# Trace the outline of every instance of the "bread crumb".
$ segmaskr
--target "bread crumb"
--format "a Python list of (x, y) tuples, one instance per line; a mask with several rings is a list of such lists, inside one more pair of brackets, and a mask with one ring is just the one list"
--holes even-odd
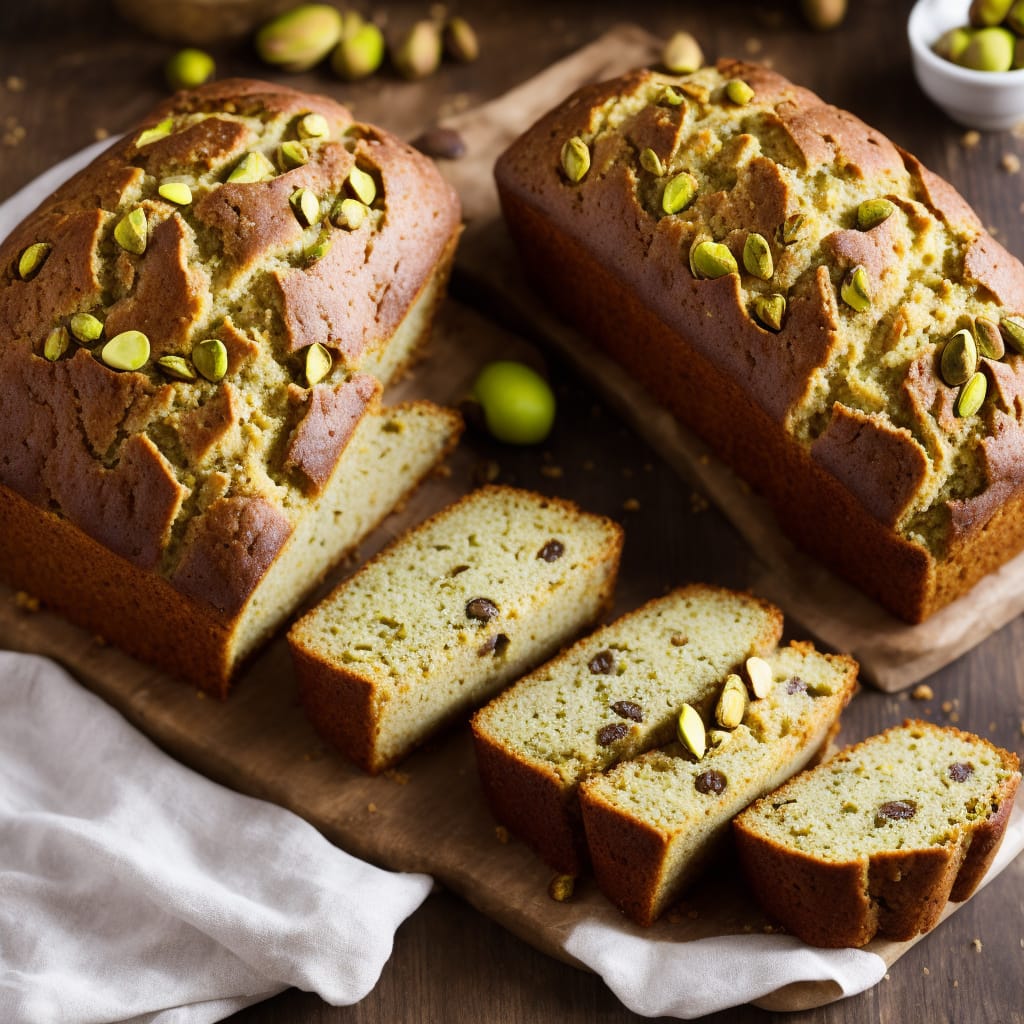
[(510, 840), (510, 834), (508, 829), (504, 826), (499, 825), (495, 829), (495, 835), (499, 843), (506, 846)]
[(40, 607), (39, 599), (23, 591), (18, 590), (15, 594), (13, 600), (15, 605), (20, 609), (28, 613), (34, 613), (38, 611)]
[(1003, 170), (1010, 174), (1016, 174), (1020, 172), (1021, 168), (1021, 160), (1015, 153), (1005, 153), (1002, 157), (1000, 164)]
[(883, 980), (888, 981), (890, 980), (890, 975), (888, 972), (884, 974), (883, 979)]
[(957, 979), (954, 979), (952, 983), (952, 987), (954, 988), (958, 988), (959, 987), (959, 983)]
[(19, 93), (24, 91), (26, 87), (26, 82), (22, 77), (12, 75), (7, 77), (5, 81), (6, 88), (13, 93)]
[(949, 721), (954, 724), (960, 722), (960, 717), (959, 713), (954, 711), (949, 714)]
[(931, 687), (926, 684), (920, 684), (915, 687), (911, 694), (911, 697), (916, 700), (924, 701), (933, 699), (934, 695), (934, 692)]
[(977, 937), (972, 940), (972, 946), (976, 953), (981, 953), (983, 948), (983, 944), (981, 939)]
[(384, 777), (394, 782), (399, 785), (406, 785), (410, 780), (410, 776), (408, 772), (393, 769), (389, 769), (382, 773)]
[(572, 898), (574, 891), (575, 879), (573, 875), (561, 874), (553, 877), (550, 882), (548, 888), (548, 893), (550, 898), (558, 902), (567, 902)]
[(930, 975), (930, 969), (926, 966), (922, 968), (922, 973), (925, 977)]
[(540, 474), (546, 478), (555, 479), (561, 479), (564, 475), (564, 471), (562, 467), (557, 465), (545, 465), (540, 468)]
[(377, 813), (378, 809), (376, 803), (370, 802), (367, 806), (368, 813), (373, 814)]
[(761, 52), (763, 48), (763, 44), (762, 40), (756, 37), (750, 37), (745, 40), (744, 47), (747, 54), (755, 55)]
[(638, 511), (641, 507), (638, 499), (634, 498), (628, 498), (623, 504), (623, 509), (626, 511)]
[(4, 146), (11, 147), (19, 145), (25, 137), (26, 133), (26, 129), (12, 117), (5, 118), (5, 130), (0, 140)]
[(948, 714), (952, 711), (954, 706), (952, 701), (947, 700), (942, 702), (941, 709), (944, 713)]
[(109, 133), (108, 129), (101, 127), (97, 127), (94, 131), (94, 138), (98, 141), (103, 141), (109, 137)]
[(969, 130), (961, 137), (960, 142), (961, 146), (966, 149), (972, 149), (977, 147), (981, 140), (980, 132), (973, 130)]

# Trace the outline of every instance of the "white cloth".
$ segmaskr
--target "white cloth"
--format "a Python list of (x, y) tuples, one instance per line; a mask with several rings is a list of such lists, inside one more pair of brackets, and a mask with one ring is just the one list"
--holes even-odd
[(432, 886), (429, 876), (384, 872), (337, 849), (301, 818), (277, 806), (232, 792), (189, 770), (162, 752), (105, 703), (80, 686), (52, 661), (0, 651), (0, 1020), (8, 1024), (84, 1024), (113, 1021), (206, 1024), (293, 985), (317, 993), (330, 1004), (345, 1005), (358, 1001), (376, 984), (399, 924), (423, 902)]

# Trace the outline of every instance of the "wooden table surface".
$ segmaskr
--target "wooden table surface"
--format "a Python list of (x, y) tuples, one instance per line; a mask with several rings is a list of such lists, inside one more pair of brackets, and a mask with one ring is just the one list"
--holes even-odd
[[(285, 79), (300, 87), (327, 93), (353, 105), (359, 115), (409, 137), (439, 117), (494, 97), (623, 20), (632, 20), (663, 36), (681, 27), (696, 33), (709, 57), (739, 55), (771, 60), (780, 71), (875, 125), (955, 184), (1004, 246), (1024, 257), (1024, 179), (1014, 158), (1024, 158), (1024, 134), (989, 134), (970, 147), (963, 131), (927, 102), (912, 79), (904, 30), (909, 0), (861, 0), (838, 32), (818, 36), (805, 28), (793, 2), (666, 4), (636, 0), (629, 4), (463, 4), (481, 39), (482, 58), (472, 66), (446, 66), (436, 77), (412, 85), (387, 74), (356, 86), (343, 85), (324, 68)], [(599, 979), (543, 956), (448, 893), (438, 891), (398, 932), (393, 956), (374, 991), (356, 1007), (331, 1008), (313, 995), (292, 991), (235, 1015), (239, 1024), (337, 1022), (529, 1022), (559, 1019), (568, 1024), (641, 1020), (620, 1005)], [(177, 47), (146, 36), (120, 19), (106, 3), (36, 0), (0, 5), (0, 200), (55, 162), (100, 137), (128, 129), (164, 92), (160, 65)], [(561, 366), (551, 360), (560, 406), (559, 424), (542, 450), (511, 450), (471, 435), (466, 442), (500, 466), (501, 480), (573, 497), (588, 507), (619, 514), (628, 536), (622, 572), (650, 593), (696, 578), (741, 587), (750, 579), (754, 558), (716, 509), (709, 508)], [(705, 1019), (741, 1023), (773, 1019), (820, 1024), (858, 1021), (1010, 1024), (1024, 1021), (1024, 859), (1020, 857), (1003, 875), (895, 965), (888, 978), (867, 993), (817, 1010), (782, 1016), (743, 1006)], [(864, 691), (845, 714), (842, 739), (856, 740), (912, 715), (961, 725), (1021, 754), (1024, 734), (1024, 624), (1020, 618), (929, 680), (935, 698), (925, 701)], [(245, 42), (212, 47), (220, 75), (275, 76), (257, 62)], [(425, 2), (381, 4), (391, 31), (428, 12)]]

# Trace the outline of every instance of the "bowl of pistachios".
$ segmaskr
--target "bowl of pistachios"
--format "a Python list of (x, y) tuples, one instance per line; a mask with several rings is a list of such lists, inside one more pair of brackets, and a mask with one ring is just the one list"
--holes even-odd
[(968, 127), (984, 130), (1005, 130), (1024, 122), (1024, 0), (918, 0), (909, 16), (908, 33), (915, 75), (924, 93), (954, 120)]

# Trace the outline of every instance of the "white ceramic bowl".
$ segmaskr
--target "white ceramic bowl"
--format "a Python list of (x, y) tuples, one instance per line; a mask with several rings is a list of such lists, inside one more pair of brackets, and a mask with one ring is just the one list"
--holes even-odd
[(915, 75), (923, 91), (952, 118), (965, 126), (985, 130), (1009, 129), (1024, 121), (1024, 69), (1002, 72), (983, 72), (961, 67), (937, 55), (930, 47), (949, 29), (967, 24), (968, 0), (918, 0), (911, 12), (908, 22), (908, 33)]

